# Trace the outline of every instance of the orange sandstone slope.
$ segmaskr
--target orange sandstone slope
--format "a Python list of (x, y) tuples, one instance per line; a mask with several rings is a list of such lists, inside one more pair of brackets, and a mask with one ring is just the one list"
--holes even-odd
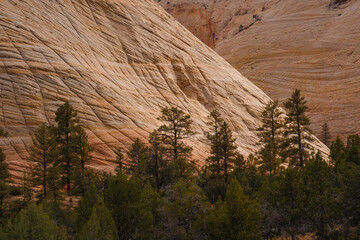
[(333, 138), (338, 135), (344, 137), (349, 134), (359, 133), (360, 129), (360, 51), (358, 46), (360, 41), (360, 1), (350, 0), (310, 0), (306, 1), (290, 0), (179, 0), (156, 0), (170, 13), (193, 33), (222, 56), (233, 66), (254, 83), (272, 98), (284, 101), (296, 87), (301, 89), (309, 102), (312, 125), (316, 135), (320, 136), (322, 124), (328, 121)]
[[(94, 160), (90, 163), (92, 167), (110, 171), (115, 165), (110, 161), (114, 158), (113, 147), (120, 146), (126, 149), (138, 137), (145, 142), (149, 132), (161, 125), (157, 119), (161, 108), (165, 106), (176, 106), (191, 114), (194, 121), (194, 129), (197, 134), (190, 140), (195, 152), (194, 156), (200, 159), (209, 150), (205, 143), (204, 133), (207, 129), (206, 118), (210, 110), (219, 109), (234, 131), (241, 153), (247, 154), (257, 149), (257, 139), (254, 131), (260, 125), (259, 117), (261, 108), (269, 99), (266, 94), (244, 77), (229, 64), (194, 36), (152, 0), (19, 0), (2, 0), (0, 4), (0, 90), (1, 94), (0, 123), (9, 133), (10, 137), (0, 139), (0, 147), (4, 148), (11, 171), (17, 176), (27, 165), (26, 159), (31, 141), (30, 135), (42, 122), (54, 124), (54, 112), (65, 101), (70, 101), (79, 115), (81, 124), (87, 129), (90, 140), (95, 149)], [(327, 148), (317, 141), (315, 147), (325, 152)]]

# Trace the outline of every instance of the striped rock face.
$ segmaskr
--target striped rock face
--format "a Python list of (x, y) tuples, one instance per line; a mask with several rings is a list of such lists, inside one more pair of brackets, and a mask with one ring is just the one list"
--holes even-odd
[[(31, 133), (42, 123), (54, 124), (55, 110), (66, 101), (70, 102), (78, 113), (81, 125), (86, 128), (91, 143), (95, 149), (93, 161), (89, 164), (94, 168), (107, 171), (113, 170), (114, 148), (119, 146), (126, 150), (137, 137), (146, 142), (148, 134), (162, 123), (157, 120), (161, 108), (167, 106), (175, 106), (189, 113), (194, 121), (194, 130), (197, 134), (188, 142), (194, 147), (194, 158), (201, 160), (209, 150), (203, 133), (209, 129), (206, 124), (209, 111), (218, 109), (234, 131), (240, 151), (245, 155), (258, 149), (255, 130), (260, 124), (260, 111), (264, 104), (269, 101), (269, 97), (213, 51), (194, 36), (152, 0), (62, 0), (58, 1), (46, 0), (2, 0), (0, 4), (0, 103), (0, 125), (9, 132), (9, 137), (0, 139), (0, 147), (4, 149), (12, 173), (19, 176), (22, 170), (28, 166), (26, 160), (31, 142)], [(327, 148), (317, 141), (315, 146), (325, 152)]]
[(348, 135), (360, 132), (360, 64), (360, 51), (358, 46), (360, 39), (360, 23), (359, 18), (360, 1), (350, 0), (310, 0), (306, 1), (288, 0), (219, 0), (215, 1), (205, 0), (161, 0), (160, 4), (179, 21), (193, 33), (212, 48), (245, 76), (253, 82), (272, 98), (284, 101), (296, 87), (301, 89), (309, 104), (312, 127), (316, 135), (320, 136), (322, 123), (328, 122), (333, 139), (338, 135), (344, 139)]

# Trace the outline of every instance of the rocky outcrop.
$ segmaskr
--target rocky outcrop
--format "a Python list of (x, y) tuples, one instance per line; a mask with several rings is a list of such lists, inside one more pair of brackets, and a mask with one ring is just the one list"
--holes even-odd
[(360, 35), (358, 30), (360, 26), (359, 15), (360, 2), (348, 0), (320, 0), (300, 1), (262, 0), (258, 1), (244, 0), (211, 1), (207, 0), (161, 0), (160, 4), (170, 13), (193, 33), (217, 52), (245, 76), (253, 82), (272, 98), (284, 101), (296, 87), (301, 89), (308, 101), (312, 126), (316, 135), (320, 135), (322, 123), (328, 122), (333, 137), (339, 135), (344, 138), (349, 134), (359, 133), (360, 129), (360, 100), (359, 96), (360, 88), (360, 53), (358, 46)]
[[(157, 118), (163, 106), (176, 106), (188, 112), (193, 118), (196, 135), (189, 142), (194, 148), (194, 158), (201, 159), (209, 149), (205, 144), (204, 133), (208, 129), (206, 124), (209, 111), (219, 109), (234, 131), (241, 153), (247, 154), (257, 149), (257, 138), (254, 131), (259, 125), (259, 113), (262, 107), (270, 98), (181, 25), (152, 0), (27, 0), (5, 0), (0, 2), (0, 90), (1, 94), (0, 123), (9, 133), (9, 137), (0, 139), (0, 147), (4, 148), (11, 171), (16, 175), (27, 166), (26, 159), (31, 142), (30, 135), (42, 122), (54, 124), (55, 110), (66, 101), (70, 101), (78, 113), (81, 125), (87, 129), (90, 141), (95, 149), (94, 158), (90, 165), (95, 168), (107, 171), (113, 169), (114, 147), (120, 146), (126, 150), (137, 137), (145, 141), (151, 131), (161, 125)], [(326, 152), (326, 148), (317, 141), (316, 147)]]

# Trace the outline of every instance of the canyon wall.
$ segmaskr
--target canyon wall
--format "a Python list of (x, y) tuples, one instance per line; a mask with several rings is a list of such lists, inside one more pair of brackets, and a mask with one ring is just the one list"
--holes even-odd
[(307, 1), (287, 0), (186, 0), (157, 0), (165, 9), (200, 39), (222, 56), (246, 77), (253, 82), (272, 98), (284, 102), (295, 88), (301, 89), (308, 102), (313, 129), (316, 135), (320, 136), (322, 123), (328, 122), (333, 137), (340, 136), (344, 139), (348, 134), (355, 134), (360, 132), (360, 64), (360, 52), (358, 45), (360, 38), (360, 25), (359, 16), (360, 2), (352, 0), (311, 0)]

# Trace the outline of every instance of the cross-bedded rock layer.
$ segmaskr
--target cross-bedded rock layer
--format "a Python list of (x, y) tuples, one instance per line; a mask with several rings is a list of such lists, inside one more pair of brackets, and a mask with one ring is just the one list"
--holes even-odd
[[(161, 124), (157, 119), (163, 106), (175, 106), (189, 113), (194, 121), (194, 129), (197, 133), (189, 142), (194, 148), (194, 157), (201, 159), (208, 150), (203, 133), (208, 130), (206, 123), (209, 110), (218, 109), (234, 130), (241, 153), (247, 154), (257, 149), (257, 140), (255, 130), (259, 125), (259, 113), (263, 104), (270, 100), (267, 95), (243, 76), (229, 64), (194, 36), (168, 14), (157, 4), (150, 0), (5, 0), (0, 2), (0, 123), (9, 133), (9, 137), (0, 139), (0, 147), (4, 148), (12, 173), (17, 174), (27, 166), (26, 159), (31, 141), (30, 135), (42, 122), (54, 124), (55, 110), (66, 101), (70, 101), (78, 113), (81, 125), (87, 129), (90, 141), (95, 149), (94, 160), (90, 163), (92, 167), (104, 170), (113, 169), (114, 147), (119, 146), (126, 150), (137, 137), (146, 142), (148, 134)], [(317, 147), (327, 151), (321, 144), (317, 142)]]
[(284, 101), (296, 87), (301, 89), (309, 102), (312, 127), (319, 137), (321, 131), (321, 127), (324, 122), (328, 122), (333, 137), (340, 135), (344, 138), (349, 134), (359, 133), (360, 129), (360, 65), (360, 53), (358, 45), (360, 40), (359, 1), (343, 0), (311, 0), (307, 1), (287, 0), (187, 0), (157, 0), (162, 6), (193, 33), (217, 52), (245, 76), (253, 82), (272, 98)]

